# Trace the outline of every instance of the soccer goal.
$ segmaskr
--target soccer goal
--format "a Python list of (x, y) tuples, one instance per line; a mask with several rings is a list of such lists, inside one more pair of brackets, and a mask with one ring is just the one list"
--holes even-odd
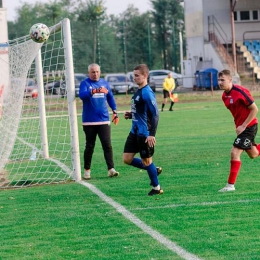
[(81, 179), (77, 117), (77, 100), (75, 96), (74, 74), (70, 25), (69, 19), (65, 19), (50, 28), (50, 38), (44, 43), (36, 43), (30, 39), (29, 35), (16, 39), (0, 45), (0, 172), (0, 188), (25, 187), (35, 185), (57, 183)]

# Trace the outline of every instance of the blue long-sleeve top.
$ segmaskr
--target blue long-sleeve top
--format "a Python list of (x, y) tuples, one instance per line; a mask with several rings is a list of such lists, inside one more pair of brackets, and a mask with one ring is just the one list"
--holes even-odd
[[(116, 110), (116, 103), (112, 92), (108, 82), (101, 78), (97, 81), (93, 81), (88, 77), (81, 82), (79, 92), (79, 97), (83, 102), (82, 121), (82, 125), (93, 125), (106, 124), (110, 124), (110, 120), (108, 108), (107, 103), (112, 110)], [(101, 88), (99, 87), (103, 87), (108, 90), (108, 94), (100, 93), (96, 93), (92, 96), (92, 90), (96, 88)]]
[(146, 85), (146, 86), (138, 90), (133, 96), (131, 100), (132, 125), (131, 130), (132, 133), (137, 134), (141, 136), (155, 136), (159, 119), (159, 113), (155, 95), (149, 85)]

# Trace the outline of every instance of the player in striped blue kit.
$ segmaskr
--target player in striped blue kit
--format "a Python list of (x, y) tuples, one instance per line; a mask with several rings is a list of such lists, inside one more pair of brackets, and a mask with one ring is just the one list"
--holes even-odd
[[(156, 167), (152, 161), (152, 157), (154, 153), (154, 147), (156, 143), (155, 136), (159, 119), (158, 107), (154, 93), (147, 83), (149, 72), (148, 67), (144, 64), (140, 64), (134, 68), (134, 82), (138, 85), (138, 89), (131, 99), (131, 112), (126, 112), (124, 116), (127, 119), (132, 119), (132, 126), (124, 147), (123, 161), (124, 163), (138, 168), (147, 170), (147, 171), (152, 189), (148, 194), (149, 196), (158, 195), (163, 193), (158, 180), (158, 176), (162, 170), (160, 167)], [(136, 153), (140, 154), (141, 159), (135, 157)]]

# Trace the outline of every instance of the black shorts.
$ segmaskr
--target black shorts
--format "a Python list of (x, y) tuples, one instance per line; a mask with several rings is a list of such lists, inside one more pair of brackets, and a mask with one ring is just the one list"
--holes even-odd
[(257, 133), (258, 129), (258, 124), (256, 124), (250, 127), (247, 127), (242, 133), (237, 136), (233, 144), (233, 146), (243, 150), (250, 150), (252, 147), (252, 145), (255, 146), (255, 137)]
[(163, 98), (169, 98), (170, 97), (169, 93), (170, 92), (164, 89), (163, 90)]
[(130, 132), (125, 143), (124, 149), (124, 153), (140, 153), (140, 157), (143, 158), (143, 159), (152, 157), (154, 153), (154, 147), (149, 147), (146, 142), (145, 144), (146, 137), (144, 136), (139, 136)]

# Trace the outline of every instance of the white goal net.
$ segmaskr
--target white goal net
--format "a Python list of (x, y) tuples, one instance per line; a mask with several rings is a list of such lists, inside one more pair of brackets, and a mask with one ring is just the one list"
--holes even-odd
[(0, 147), (0, 188), (22, 187), (48, 183), (56, 183), (71, 180), (80, 180), (81, 176), (80, 169), (77, 116), (74, 79), (72, 51), (69, 19), (65, 19), (50, 28), (51, 34), (48, 40), (43, 44), (33, 42), (28, 35), (9, 42), (0, 46)]

